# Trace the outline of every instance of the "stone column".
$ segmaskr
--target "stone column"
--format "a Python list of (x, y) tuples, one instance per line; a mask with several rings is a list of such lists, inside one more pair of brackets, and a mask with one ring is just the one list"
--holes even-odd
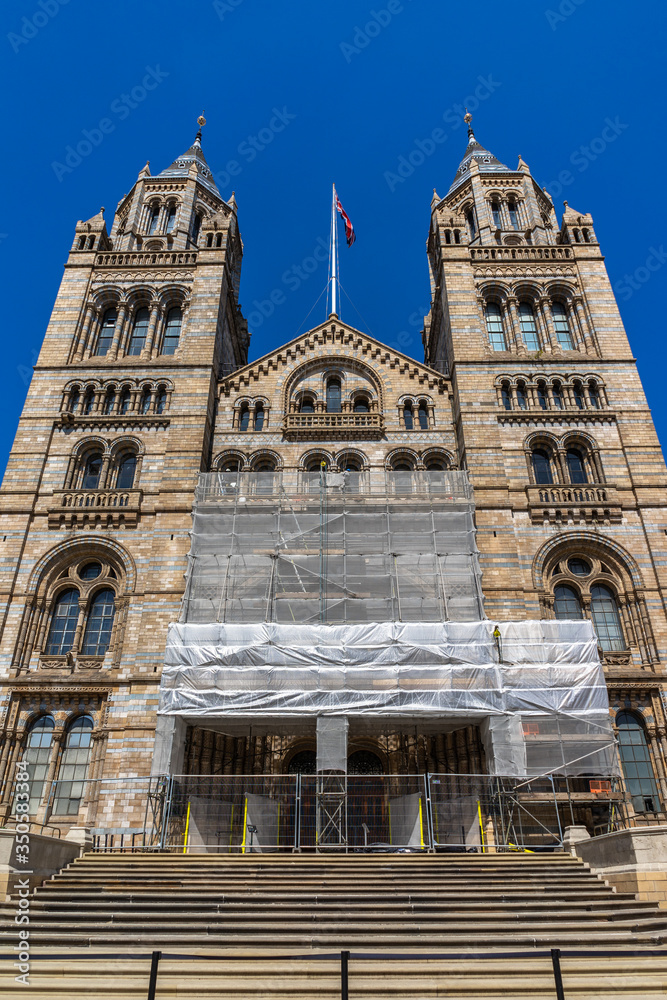
[(546, 300), (543, 296), (536, 301), (534, 311), (538, 335), (543, 352), (548, 353), (552, 353), (552, 347), (548, 324), (547, 323), (545, 313), (545, 306)]
[(92, 324), (96, 314), (96, 308), (90, 303), (87, 308), (74, 358), (75, 361), (81, 361), (87, 348)]
[(156, 332), (158, 321), (161, 317), (162, 313), (162, 309), (157, 302), (152, 305), (147, 334), (146, 342), (140, 356), (146, 358), (155, 358), (159, 352), (159, 338), (156, 342)]
[(576, 319), (580, 342), (583, 346), (585, 353), (590, 353), (590, 349), (591, 345), (587, 330), (587, 324), (582, 302), (581, 297), (578, 296), (573, 299), (573, 309), (572, 314)]
[(547, 296), (539, 300), (539, 304), (544, 322), (548, 333), (548, 339), (553, 353), (560, 353), (562, 350), (557, 340), (553, 323), (553, 319), (551, 314), (550, 301)]
[(110, 488), (107, 481), (111, 459), (110, 455), (106, 454), (103, 457), (99, 481), (99, 489)]
[(650, 755), (652, 759), (654, 772), (658, 784), (660, 789), (660, 796), (663, 803), (667, 804), (667, 779), (663, 762), (661, 755), (660, 748), (659, 734), (656, 725), (646, 726), (647, 741)]
[(60, 752), (61, 744), (65, 734), (60, 730), (53, 733), (50, 751), (51, 750), (48, 770), (44, 783), (44, 787), (41, 801), (34, 822), (38, 824), (46, 824), (51, 814), (56, 790), (53, 785), (60, 757)]
[(119, 306), (115, 329), (112, 343), (107, 356), (108, 360), (112, 360), (116, 359), (122, 346), (128, 312), (128, 307), (126, 303), (122, 302)]
[(517, 300), (513, 295), (507, 298), (503, 312), (506, 319), (507, 333), (510, 340), (510, 345), (517, 350), (524, 345), (521, 339)]

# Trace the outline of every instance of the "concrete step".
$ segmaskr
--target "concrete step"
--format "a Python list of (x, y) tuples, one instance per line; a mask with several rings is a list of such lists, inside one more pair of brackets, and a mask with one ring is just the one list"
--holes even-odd
[[(372, 960), (352, 955), (350, 962), (350, 994), (357, 1000), (395, 1000), (443, 997), (462, 1000), (552, 1000), (556, 993), (549, 955), (507, 957), (431, 958), (414, 955), (408, 959), (380, 958)], [(158, 995), (161, 1000), (181, 998), (243, 998), (247, 1000), (317, 1000), (340, 997), (340, 958), (292, 958), (273, 953), (243, 949), (223, 957), (168, 957), (161, 959), (158, 975)], [(32, 1000), (57, 1000), (76, 996), (79, 1000), (145, 1000), (150, 966), (149, 954), (131, 958), (105, 957), (103, 952), (92, 961), (73, 957), (66, 952), (43, 959), (38, 948), (33, 957), (29, 993)], [(667, 957), (564, 955), (561, 960), (566, 998), (642, 1000), (649, 997), (664, 997), (667, 978)], [(10, 961), (0, 962), (0, 998), (26, 995), (24, 987), (15, 987), (12, 981), (13, 971)]]

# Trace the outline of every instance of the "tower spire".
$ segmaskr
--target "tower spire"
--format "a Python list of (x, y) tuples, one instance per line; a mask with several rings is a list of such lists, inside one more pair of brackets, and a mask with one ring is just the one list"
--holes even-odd
[(454, 180), (448, 192), (450, 194), (468, 178), (470, 165), (474, 158), (481, 173), (506, 173), (510, 172), (507, 166), (499, 161), (496, 157), (480, 144), (476, 138), (472, 126), (472, 114), (466, 110), (463, 121), (468, 125), (468, 143)]

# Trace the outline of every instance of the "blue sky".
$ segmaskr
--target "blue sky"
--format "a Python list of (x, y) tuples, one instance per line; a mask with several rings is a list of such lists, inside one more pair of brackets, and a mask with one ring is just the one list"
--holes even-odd
[[(343, 296), (343, 319), (421, 360), (420, 325), (430, 300), (425, 246), (433, 187), (445, 194), (466, 146), (465, 128), (458, 124), (463, 104), (471, 105), (477, 138), (511, 167), (520, 151), (539, 183), (551, 192), (560, 215), (564, 197), (578, 211), (591, 212), (661, 439), (667, 440), (667, 402), (664, 391), (665, 342), (656, 324), (667, 268), (664, 197), (660, 187), (665, 159), (663, 117), (665, 8), (651, 0), (522, 0), (478, 0), (474, 5), (432, 0), (292, 0), (211, 0), (93, 3), (82, 0), (22, 0), (3, 5), (2, 87), (6, 101), (0, 246), (6, 283), (4, 305), (5, 399), (0, 461), (3, 468), (78, 219), (89, 218), (105, 204), (109, 226), (113, 210), (147, 160), (157, 173), (192, 143), (197, 115), (205, 108), (204, 150), (224, 198), (235, 189), (245, 250), (240, 297), (252, 331), (251, 358), (259, 356), (325, 318), (325, 262), (309, 272), (302, 264), (328, 236), (331, 184), (334, 180), (359, 237), (353, 249), (341, 248), (341, 283), (354, 306)], [(68, 145), (75, 147), (106, 118), (113, 124), (88, 153), (65, 170)], [(418, 148), (424, 159), (409, 176), (398, 179), (398, 166)], [(284, 294), (270, 316), (268, 300), (275, 289)], [(436, 127), (445, 130), (441, 144), (426, 141)]]

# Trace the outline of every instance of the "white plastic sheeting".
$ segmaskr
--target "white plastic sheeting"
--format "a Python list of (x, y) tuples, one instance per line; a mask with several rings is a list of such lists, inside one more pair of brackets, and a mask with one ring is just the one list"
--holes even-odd
[(405, 472), (334, 474), (293, 473), (221, 473), (200, 475), (194, 508), (192, 540), (181, 620), (189, 622), (343, 622), (477, 620), (483, 617), (481, 576), (475, 538), (472, 491), (465, 471)]
[(169, 627), (159, 709), (161, 715), (182, 715), (194, 721), (207, 717), (275, 718), (364, 715), (415, 721), (439, 718), (480, 722), (492, 773), (529, 774), (556, 768), (574, 773), (609, 773), (614, 770), (607, 692), (591, 622), (583, 621), (529, 621), (500, 623), (500, 649), (493, 637), (494, 622), (401, 623), (397, 622), (338, 625), (263, 623), (173, 624)]

